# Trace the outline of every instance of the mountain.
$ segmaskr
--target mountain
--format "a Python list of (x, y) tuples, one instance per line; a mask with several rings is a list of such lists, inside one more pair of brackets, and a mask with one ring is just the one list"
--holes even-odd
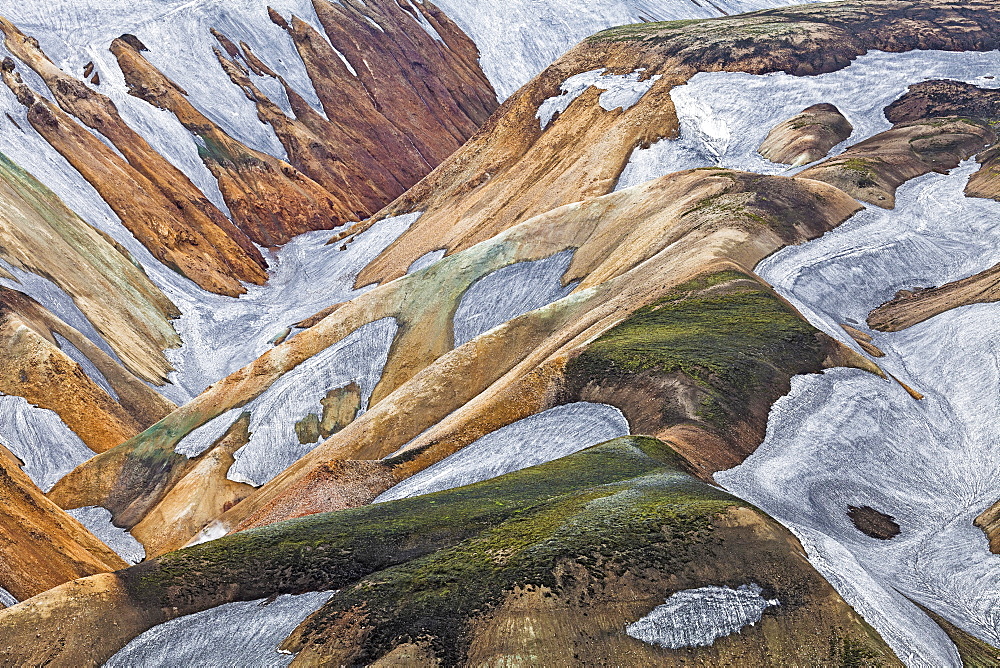
[(7, 665), (942, 665), (999, 664), (996, 455), (996, 311), (1000, 9), (986, 0), (846, 0), (798, 5), (766, 0), (471, 4), (462, 0), (313, 0), (96, 3), (67, 0), (4, 10), (0, 129), (0, 493), (7, 499), (0, 523), (0, 654)]

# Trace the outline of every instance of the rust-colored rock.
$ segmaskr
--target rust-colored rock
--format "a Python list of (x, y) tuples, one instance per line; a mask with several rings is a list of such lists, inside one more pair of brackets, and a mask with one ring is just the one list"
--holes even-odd
[(969, 277), (952, 282), (939, 287), (900, 291), (890, 300), (879, 306), (870, 313), (867, 320), (872, 329), (889, 332), (902, 330), (957, 307), (978, 303), (992, 303), (1000, 300), (1000, 264)]
[(1000, 554), (1000, 501), (999, 501), (975, 518), (974, 524), (983, 531), (989, 542), (990, 551), (995, 554)]
[(0, 517), (0, 585), (21, 601), (74, 579), (127, 567), (126, 563), (77, 521), (49, 500), (20, 468), (17, 459), (0, 444), (0, 501), (4, 509)]
[(120, 38), (112, 41), (111, 50), (118, 60), (131, 94), (172, 113), (198, 139), (200, 157), (219, 182), (220, 190), (237, 226), (255, 243), (271, 247), (283, 244), (298, 234), (319, 229), (331, 229), (356, 220), (355, 215), (320, 185), (284, 161), (247, 147), (227, 134), (195, 108), (187, 99), (185, 91), (150, 64), (132, 44)]
[[(135, 236), (162, 262), (191, 279), (207, 290), (233, 296), (246, 292), (240, 281), (262, 283), (266, 280), (265, 261), (248, 237), (232, 224), (191, 182), (186, 176), (159, 154), (121, 119), (113, 102), (57, 68), (38, 47), (36, 41), (22, 34), (15, 26), (0, 17), (0, 26), (7, 48), (42, 77), (58, 102), (59, 107), (33, 91), (21, 79), (12, 60), (6, 59), (2, 67), (4, 81), (28, 110), (29, 123), (90, 182)], [(119, 155), (78, 124), (69, 113), (104, 136), (120, 151)]]
[(27, 318), (14, 309), (28, 300), (25, 295), (0, 287), (0, 389), (0, 393), (21, 396), (34, 405), (54, 411), (94, 452), (105, 452), (141, 432), (140, 424), (85, 373), (80, 365), (60, 350), (49, 329), (42, 324), (38, 326), (28, 318), (34, 315), (29, 308)]
[(822, 103), (811, 106), (772, 129), (758, 150), (762, 156), (773, 162), (799, 166), (825, 158), (832, 148), (849, 137), (853, 131), (853, 127), (836, 106), (828, 103)]
[[(272, 21), (289, 32), (304, 62), (328, 120), (313, 112), (297, 94), (288, 94), (298, 122), (291, 122), (258, 91), (250, 91), (243, 81), (238, 82), (258, 104), (288, 150), (290, 162), (336, 193), (327, 180), (345, 183), (346, 196), (357, 190), (356, 204), (373, 213), (406, 190), (465, 142), (497, 107), (495, 93), (478, 64), (478, 51), (471, 39), (429, 1), (414, 5), (444, 41), (435, 40), (410, 12), (394, 0), (375, 0), (365, 3), (337, 3), (315, 0), (314, 5), (326, 37), (293, 15), (289, 22), (272, 10)], [(264, 65), (245, 48), (250, 67), (264, 71)], [(310, 146), (302, 139), (310, 134), (320, 139), (319, 146)], [(324, 154), (334, 156), (339, 164), (323, 165)]]

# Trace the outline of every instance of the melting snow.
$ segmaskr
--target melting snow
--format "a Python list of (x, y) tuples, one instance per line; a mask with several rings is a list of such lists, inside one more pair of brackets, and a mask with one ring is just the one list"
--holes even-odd
[(265, 666), (271, 668), (288, 666), (294, 658), (290, 653), (279, 652), (278, 646), (304, 619), (328, 601), (332, 592), (314, 592), (298, 595), (283, 595), (270, 602), (265, 599), (225, 604), (205, 611), (181, 617), (156, 626), (140, 635), (119, 651), (105, 664), (105, 668), (131, 668), (135, 666), (169, 668), (177, 666), (203, 666), (213, 668), (244, 666)]
[(137, 564), (145, 558), (145, 549), (128, 531), (117, 527), (113, 525), (111, 512), (101, 506), (90, 506), (73, 509), (65, 511), (76, 519), (98, 538), (130, 564)]
[(599, 443), (629, 434), (629, 424), (619, 409), (605, 404), (579, 402), (556, 407), (520, 420), (484, 436), (473, 443), (388, 490), (378, 497), (374, 502), (382, 502), (440, 491), (478, 482), (557, 459)]
[(22, 468), (43, 492), (48, 492), (57, 481), (77, 466), (95, 455), (74, 432), (69, 429), (55, 412), (34, 406), (21, 397), (0, 394), (0, 443), (6, 447), (23, 462)]
[(605, 91), (599, 97), (599, 104), (606, 112), (619, 108), (624, 111), (636, 104), (661, 76), (655, 75), (640, 81), (644, 67), (625, 75), (605, 75), (606, 67), (572, 76), (560, 85), (561, 95), (548, 98), (541, 103), (536, 114), (542, 129), (546, 128), (557, 113), (561, 114), (581, 95), (592, 86)]
[(576, 286), (576, 282), (563, 286), (560, 279), (570, 266), (574, 251), (568, 250), (541, 260), (515, 263), (497, 270), (474, 282), (463, 295), (453, 319), (454, 329), (454, 343), (456, 347), (520, 315), (542, 307), (568, 295)]
[(394, 318), (385, 318), (360, 327), (348, 336), (308, 359), (293, 370), (283, 375), (260, 396), (242, 409), (250, 412), (250, 442), (235, 452), (236, 461), (227, 474), (228, 479), (257, 486), (263, 485), (315, 447), (316, 443), (300, 444), (294, 425), (311, 413), (321, 415), (323, 408), (321, 401), (329, 391), (355, 382), (361, 387), (363, 411), (380, 377), (398, 327)]
[(739, 631), (746, 626), (758, 623), (767, 608), (780, 605), (778, 599), (764, 599), (760, 585), (753, 583), (736, 588), (711, 586), (677, 592), (668, 597), (665, 604), (657, 607), (645, 617), (627, 626), (626, 634), (648, 643), (671, 649), (712, 645), (716, 639)]

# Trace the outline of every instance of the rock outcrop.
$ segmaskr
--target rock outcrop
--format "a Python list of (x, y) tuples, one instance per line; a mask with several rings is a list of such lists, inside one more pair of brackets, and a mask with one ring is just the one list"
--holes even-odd
[(799, 177), (820, 180), (836, 186), (860, 200), (887, 209), (895, 208), (895, 190), (905, 182), (922, 175), (934, 172), (944, 173), (996, 142), (998, 136), (987, 120), (963, 117), (936, 117), (896, 124), (893, 128), (852, 146), (845, 151), (799, 173)]
[(772, 129), (758, 151), (764, 157), (773, 162), (799, 166), (814, 162), (827, 156), (832, 148), (848, 138), (853, 133), (853, 126), (834, 104), (822, 103), (811, 106)]
[[(782, 71), (795, 75), (819, 74), (845, 68), (853, 59), (873, 49), (896, 52), (914, 49), (987, 50), (998, 48), (1000, 18), (988, 1), (909, 0), (893, 3), (848, 1), (833, 5), (804, 5), (706, 21), (650, 23), (602, 31), (573, 49), (506, 101), (499, 113), (458, 153), (379, 215), (391, 215), (423, 210), (423, 217), (359, 275), (358, 285), (383, 282), (404, 274), (412, 262), (428, 252), (442, 248), (454, 253), (495, 235), (513, 225), (561, 205), (611, 192), (634, 148), (677, 135), (678, 124), (669, 92), (699, 71), (743, 71), (755, 74)], [(542, 129), (537, 112), (544, 101), (562, 95), (560, 85), (572, 76), (604, 68), (608, 74), (638, 73), (643, 81), (659, 76), (640, 100), (626, 110), (605, 110), (600, 104), (601, 91), (592, 87), (581, 94), (550, 124)]]
[[(886, 117), (894, 123), (935, 116), (955, 116), (984, 119), (996, 123), (1000, 118), (1000, 91), (978, 87), (972, 84), (946, 80), (935, 80), (912, 85), (906, 94), (886, 108)], [(965, 192), (970, 197), (1000, 199), (1000, 150), (995, 147), (980, 154), (977, 159), (983, 166), (971, 176)]]
[[(133, 375), (152, 382), (163, 382), (171, 368), (161, 351), (180, 342), (169, 321), (179, 314), (177, 308), (148, 278), (124, 249), (80, 219), (54, 193), (0, 153), (0, 257), (14, 268), (44, 277), (70, 297), (75, 305)], [(90, 357), (95, 364), (102, 366), (96, 357)]]
[[(917, 288), (899, 291), (893, 298), (872, 311), (868, 318), (868, 324), (874, 329), (885, 331), (899, 331), (957, 307), (978, 303), (991, 303), (1000, 300), (1000, 264), (976, 274), (941, 286)], [(981, 88), (966, 83), (951, 81), (931, 81), (911, 86), (908, 92), (885, 109), (888, 120), (906, 123), (919, 122), (928, 115), (950, 114), (964, 124), (993, 125), (1000, 121), (1000, 91)], [(994, 145), (977, 157), (982, 167), (970, 177), (964, 193), (970, 197), (998, 198), (1000, 181), (996, 177), (998, 146)]]
[[(0, 585), (21, 601), (75, 579), (125, 568), (126, 563), (77, 521), (46, 498), (19, 466), (17, 459), (0, 444), (0, 497), (4, 510), (0, 519)], [(15, 653), (19, 650), (20, 642), (10, 646)]]
[[(430, 2), (405, 4), (384, 0), (362, 3), (336, 3), (318, 0), (313, 4), (325, 35), (294, 15), (289, 21), (272, 9), (270, 18), (293, 38), (325, 113), (323, 117), (243, 43), (239, 47), (220, 33), (216, 33), (226, 55), (217, 54), (229, 76), (257, 106), (261, 119), (271, 124), (287, 152), (291, 164), (322, 185), (359, 218), (367, 218), (407, 190), (475, 133), (497, 107), (496, 95), (479, 66), (476, 46), (448, 17)], [(279, 78), (295, 117), (289, 117), (249, 79), (247, 68), (258, 75)]]

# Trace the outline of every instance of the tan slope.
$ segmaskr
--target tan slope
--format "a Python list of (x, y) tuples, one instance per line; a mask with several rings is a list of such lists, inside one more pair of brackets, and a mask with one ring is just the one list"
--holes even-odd
[(67, 356), (59, 347), (45, 323), (34, 318), (43, 309), (19, 293), (0, 287), (0, 339), (3, 343), (0, 354), (0, 392), (25, 398), (29, 403), (56, 412), (67, 426), (80, 437), (86, 445), (96, 452), (104, 452), (133, 437), (142, 430), (140, 423), (88, 376), (76, 361)]
[(832, 148), (849, 137), (853, 131), (853, 126), (833, 104), (822, 103), (811, 106), (772, 129), (758, 150), (762, 156), (773, 162), (799, 166), (824, 158)]
[(46, 498), (19, 466), (15, 457), (0, 444), (0, 502), (5, 510), (0, 515), (0, 585), (21, 601), (74, 579), (124, 568), (128, 564), (78, 522)]
[[(58, 102), (59, 107), (33, 91), (20, 78), (12, 58), (4, 59), (3, 80), (28, 110), (29, 123), (91, 183), (126, 226), (159, 260), (197, 283), (206, 290), (234, 296), (246, 292), (240, 281), (262, 284), (266, 279), (264, 260), (252, 242), (225, 217), (191, 182), (182, 172), (161, 156), (121, 119), (113, 102), (57, 68), (38, 47), (37, 43), (0, 16), (0, 30), (5, 35), (5, 46), (44, 80)], [(121, 153), (116, 153), (74, 120), (73, 116), (108, 139)]]
[(178, 310), (135, 264), (127, 252), (110, 239), (87, 224), (74, 213), (51, 191), (25, 171), (0, 154), (0, 257), (16, 268), (43, 276), (69, 295), (75, 304), (133, 374), (149, 381), (162, 382), (171, 368), (161, 351), (180, 343), (169, 321), (179, 314)]
[(836, 186), (860, 200), (887, 209), (894, 208), (896, 188), (908, 180), (933, 172), (943, 173), (958, 166), (963, 161), (996, 142), (997, 135), (988, 122), (979, 118), (949, 117), (927, 119), (896, 124), (893, 128), (852, 146), (842, 153), (799, 173), (800, 177), (821, 180)]
[[(611, 192), (633, 149), (677, 134), (677, 121), (668, 95), (671, 88), (685, 82), (698, 71), (786, 72), (802, 76), (838, 70), (872, 48), (896, 52), (913, 49), (988, 50), (1000, 47), (1000, 9), (991, 1), (905, 0), (898, 2), (846, 2), (792, 7), (706, 21), (640, 24), (603, 31), (577, 46), (506, 101), (498, 114), (459, 152), (383, 212), (382, 216), (422, 210), (426, 214), (359, 275), (358, 286), (400, 277), (417, 257), (441, 247), (453, 252), (467, 248), (523, 220), (568, 203)], [(599, 91), (590, 87), (543, 131), (535, 114), (544, 100), (560, 95), (560, 85), (571, 76), (605, 67), (608, 74), (628, 74), (644, 67), (641, 77), (662, 76), (632, 108), (606, 111), (599, 105)]]

